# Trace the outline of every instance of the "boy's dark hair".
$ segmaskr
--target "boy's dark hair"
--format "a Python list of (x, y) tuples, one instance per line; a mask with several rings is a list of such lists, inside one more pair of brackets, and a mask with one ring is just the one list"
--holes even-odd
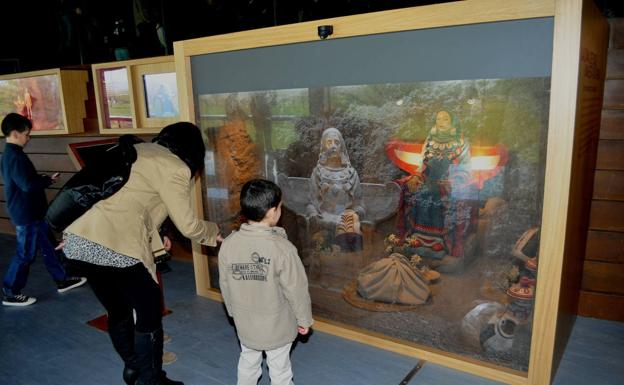
[(2, 121), (1, 126), (1, 130), (3, 134), (7, 137), (10, 135), (11, 131), (16, 131), (20, 133), (32, 129), (32, 124), (30, 120), (23, 116), (19, 114), (15, 113), (8, 113)]
[(282, 195), (281, 189), (274, 183), (270, 181), (261, 179), (256, 179), (246, 182), (242, 188), (240, 195), (241, 214), (248, 220), (259, 222), (264, 218), (269, 209), (277, 207), (281, 201)]

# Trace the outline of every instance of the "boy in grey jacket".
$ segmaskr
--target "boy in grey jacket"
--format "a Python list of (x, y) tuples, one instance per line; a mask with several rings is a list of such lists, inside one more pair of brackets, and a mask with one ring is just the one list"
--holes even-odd
[(289, 354), (291, 346), (298, 333), (306, 335), (313, 322), (307, 278), (296, 248), (288, 240), (284, 229), (276, 226), (281, 214), (281, 190), (273, 182), (258, 179), (249, 181), (243, 186), (240, 196), (241, 212), (249, 221), (223, 241), (219, 254), (219, 283), (228, 314), (234, 319), (241, 346), (241, 352), (238, 365), (238, 385), (256, 385), (261, 374), (262, 352), (266, 352), (271, 385), (291, 385), (293, 377)]

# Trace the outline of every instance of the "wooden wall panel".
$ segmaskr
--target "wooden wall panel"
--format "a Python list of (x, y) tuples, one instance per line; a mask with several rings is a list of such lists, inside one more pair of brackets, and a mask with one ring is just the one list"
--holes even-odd
[(603, 106), (606, 108), (616, 109), (620, 109), (624, 108), (624, 80), (620, 79), (610, 79), (605, 82), (604, 96), (603, 101)]
[[(53, 137), (33, 137), (24, 150), (25, 153), (30, 154), (66, 154), (68, 144), (73, 143), (97, 140), (119, 136), (117, 135), (99, 135), (95, 136), (75, 136)], [(144, 141), (150, 141), (154, 135), (139, 135)], [(0, 141), (0, 152), (4, 151), (5, 141)]]
[(600, 293), (581, 291), (579, 305), (579, 315), (589, 317), (618, 321), (624, 321), (624, 296)]
[[(46, 198), (47, 196), (48, 201), (51, 201), (56, 195), (60, 189), (54, 189), (50, 188), (45, 190)], [(5, 206), (6, 198), (4, 190), (4, 186), (0, 186), (0, 202), (1, 202), (3, 206)]]
[(15, 228), (8, 218), (0, 218), (0, 233), (7, 234), (15, 234)]
[(624, 140), (600, 140), (598, 147), (598, 155), (596, 165), (596, 169), (603, 170), (624, 170)]
[[(76, 173), (72, 172), (61, 172), (59, 176), (59, 179), (50, 187), (55, 188), (60, 188)], [(4, 181), (3, 180), (1, 172), (0, 174), (0, 185), (4, 185)]]
[[(69, 143), (89, 141), (102, 139), (102, 136), (86, 136), (45, 137), (33, 137), (24, 150), (28, 155), (38, 172), (47, 174), (51, 174), (55, 172), (60, 172), (60, 177), (58, 181), (45, 191), (48, 201), (52, 200), (56, 195), (61, 187), (75, 174), (76, 170), (67, 153), (67, 146)], [(6, 209), (6, 200), (4, 192), (4, 182), (0, 174), (0, 222), (2, 222), (0, 228), (0, 233), (14, 233), (14, 228), (10, 223)], [(0, 152), (4, 151), (5, 143), (3, 139), (0, 143)]]
[(614, 18), (609, 20), (610, 26), (610, 36), (609, 49), (620, 49), (624, 48), (624, 18)]
[(595, 174), (593, 193), (593, 199), (602, 200), (624, 201), (624, 171), (619, 171), (597, 170)]
[(592, 202), (590, 217), (590, 223), (589, 221), (590, 230), (598, 230), (609, 231), (624, 232), (624, 202), (610, 201), (602, 201), (596, 200)]
[(624, 49), (613, 49), (608, 52), (607, 73), (607, 78), (612, 79), (624, 79)]
[(624, 280), (621, 278), (624, 277), (624, 264), (618, 263), (611, 263), (586, 260), (584, 265), (582, 285), (582, 290), (594, 292), (598, 292), (611, 294), (624, 295)]
[[(67, 154), (67, 150), (68, 144), (72, 143), (99, 140), (105, 137), (101, 135), (96, 136), (77, 136), (55, 137), (36, 137), (32, 138), (25, 150), (39, 172), (46, 173), (61, 171), (59, 180), (45, 191), (48, 201), (51, 201), (56, 195), (62, 186), (74, 175), (76, 171)], [(180, 235), (176, 237), (179, 233), (174, 233), (173, 245), (171, 252), (173, 258), (184, 260), (192, 260), (191, 245), (190, 241)], [(4, 188), (4, 182), (0, 172), (0, 233), (11, 234), (15, 234), (15, 227), (11, 224), (6, 207)], [(141, 135), (140, 137), (146, 141), (150, 141), (154, 135)], [(5, 143), (3, 139), (0, 143), (0, 154), (4, 149)]]
[(622, 87), (624, 86), (624, 19), (610, 19), (611, 29), (610, 50), (608, 55), (606, 87), (601, 122), (600, 138), (594, 183), (593, 197), (583, 270), (582, 287), (578, 310), (578, 315), (624, 321), (624, 234), (624, 111)]
[(624, 140), (624, 110), (603, 110), (602, 113), (601, 125), (600, 134), (600, 139), (615, 139)]
[[(586, 261), (601, 261), (615, 263), (624, 263), (624, 233), (618, 232), (600, 231), (590, 230), (588, 234), (586, 250)], [(620, 278), (624, 281), (624, 276)]]
[(37, 170), (42, 173), (65, 172), (77, 172), (76, 168), (72, 162), (67, 154), (29, 154), (29, 157), (32, 162)]

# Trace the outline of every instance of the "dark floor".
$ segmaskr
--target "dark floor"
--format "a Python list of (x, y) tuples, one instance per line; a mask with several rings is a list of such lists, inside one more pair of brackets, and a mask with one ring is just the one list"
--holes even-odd
[[(38, 302), (30, 307), (20, 308), (0, 307), (0, 384), (22, 385), (99, 384), (121, 384), (121, 362), (115, 354), (106, 334), (85, 323), (104, 313), (89, 288), (84, 287), (59, 295), (41, 261), (37, 260), (33, 266), (25, 293), (37, 297)], [(177, 353), (178, 361), (164, 367), (173, 379), (183, 380), (187, 385), (235, 384), (238, 347), (234, 330), (219, 303), (195, 295), (192, 264), (182, 262), (172, 262), (173, 271), (164, 275), (166, 306), (174, 312), (164, 319), (165, 331), (172, 336), (172, 341), (164, 349)], [(299, 343), (293, 351), (292, 357), (296, 382), (300, 385), (397, 385), (416, 364), (416, 359), (395, 354), (315, 331), (306, 343)], [(581, 385), (624, 384), (624, 324), (579, 317), (555, 380), (556, 385)], [(427, 363), (408, 384), (449, 385), (495, 384), (495, 382)], [(4, 273), (13, 249), (13, 237), (0, 235), (0, 273)], [(266, 372), (259, 384), (269, 385)]]

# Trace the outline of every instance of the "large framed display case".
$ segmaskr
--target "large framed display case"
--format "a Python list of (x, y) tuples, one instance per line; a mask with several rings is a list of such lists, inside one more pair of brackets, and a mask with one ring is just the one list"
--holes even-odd
[(96, 98), (100, 133), (105, 134), (144, 133), (157, 133), (165, 126), (179, 120), (179, 114), (178, 93), (176, 81), (175, 66), (173, 56), (151, 58), (95, 64), (92, 67)]
[[(608, 25), (590, 0), (470, 0), (288, 25), (174, 43), (182, 120), (196, 121), (201, 128), (207, 148), (205, 173), (196, 187), (197, 212), (220, 224), (225, 236), (240, 223), (238, 195), (244, 181), (257, 177), (273, 180), (282, 187), (284, 208), (281, 223), (297, 248), (308, 275), (317, 329), (510, 384), (551, 384), (574, 320), (578, 299), (603, 88)], [(193, 245), (197, 294), (219, 300), (216, 250)]]
[(4, 116), (9, 113), (15, 112), (27, 117), (32, 121), (33, 125), (30, 135), (54, 135), (80, 133), (84, 131), (83, 119), (86, 115), (85, 101), (88, 97), (87, 89), (88, 77), (88, 70), (58, 69), (53, 69), (6, 75), (0, 76), (0, 114)]

